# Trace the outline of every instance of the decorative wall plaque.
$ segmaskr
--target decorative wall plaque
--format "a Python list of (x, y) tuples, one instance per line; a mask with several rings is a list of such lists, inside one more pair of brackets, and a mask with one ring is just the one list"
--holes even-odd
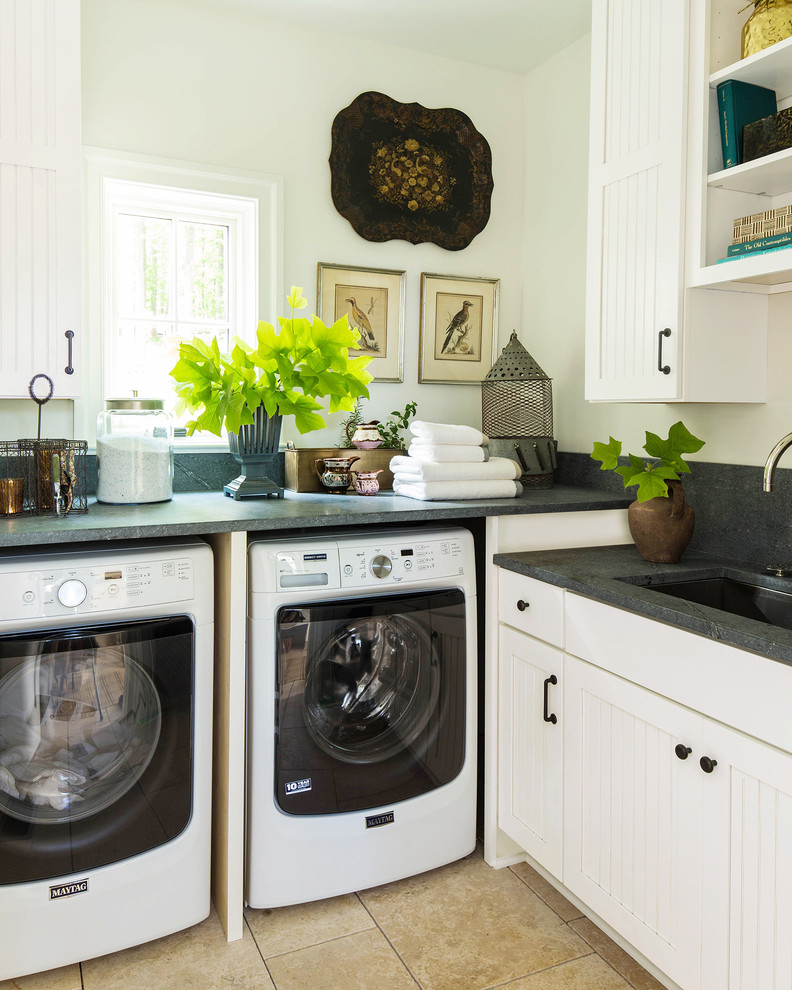
[(363, 93), (337, 115), (333, 123), (330, 160), (332, 197), (335, 207), (361, 237), (371, 241), (403, 239), (413, 243), (433, 242), (448, 250), (463, 250), (488, 223), (493, 185), (489, 144), (465, 114), (453, 108), (429, 109), (417, 103), (402, 104), (378, 92)]

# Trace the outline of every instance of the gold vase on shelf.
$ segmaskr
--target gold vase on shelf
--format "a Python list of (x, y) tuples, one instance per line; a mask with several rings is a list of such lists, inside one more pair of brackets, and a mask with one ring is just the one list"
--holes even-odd
[(742, 29), (741, 44), (741, 57), (745, 58), (781, 41), (792, 36), (792, 0), (754, 0), (753, 5), (754, 9)]

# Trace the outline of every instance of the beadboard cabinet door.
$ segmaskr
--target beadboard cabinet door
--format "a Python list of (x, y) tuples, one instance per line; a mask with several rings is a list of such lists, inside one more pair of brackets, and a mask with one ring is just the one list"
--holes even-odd
[(554, 876), (562, 876), (563, 804), (563, 655), (559, 650), (502, 624), (499, 630), (498, 827)]
[(598, 668), (567, 655), (564, 670), (564, 806), (565, 824), (563, 884), (685, 990), (696, 990), (700, 980), (702, 849), (700, 772), (693, 758), (679, 758), (675, 751), (678, 745), (695, 752), (699, 743), (701, 718), (684, 708)]
[(687, 84), (687, 0), (594, 0), (592, 11), (592, 44), (587, 279), (586, 398), (593, 400), (666, 400), (676, 398), (681, 386), (680, 358), (683, 293), (683, 248), (684, 172)]
[(56, 398), (76, 397), (80, 390), (80, 368), (77, 352), (81, 331), (80, 13), (78, 0), (2, 0), (0, 7), (0, 397), (26, 396), (30, 379), (35, 373), (45, 373), (54, 380)]
[(702, 754), (711, 761), (708, 773), (700, 772), (704, 812), (704, 890), (702, 958), (702, 990), (790, 990), (792, 980), (792, 756), (712, 721), (705, 720)]

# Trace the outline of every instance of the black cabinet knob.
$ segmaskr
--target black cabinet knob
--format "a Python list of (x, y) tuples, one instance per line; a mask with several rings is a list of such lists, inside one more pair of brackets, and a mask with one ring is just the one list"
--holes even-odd
[(706, 773), (712, 773), (714, 769), (717, 765), (717, 761), (705, 756), (700, 759), (700, 766), (702, 770)]
[(528, 608), (530, 603), (523, 601), (525, 600), (519, 599), (516, 604), (519, 611), (523, 612)]
[(676, 756), (681, 760), (686, 760), (693, 750), (689, 747), (687, 747), (680, 743), (676, 745), (674, 751)]

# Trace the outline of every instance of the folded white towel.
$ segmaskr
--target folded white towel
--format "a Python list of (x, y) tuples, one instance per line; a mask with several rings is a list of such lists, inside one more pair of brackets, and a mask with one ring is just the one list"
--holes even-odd
[(521, 466), (514, 460), (502, 457), (494, 457), (483, 463), (467, 462), (448, 462), (420, 461), (413, 457), (398, 455), (392, 458), (389, 466), (395, 477), (401, 482), (491, 480), (518, 480), (522, 473)]
[(472, 481), (466, 482), (463, 487), (457, 481), (433, 481), (409, 483), (403, 483), (394, 478), (394, 494), (419, 500), (437, 500), (448, 501), (516, 497), (522, 494), (523, 488), (519, 482), (506, 480)]
[(470, 445), (419, 445), (415, 443), (411, 443), (407, 454), (417, 460), (425, 461), (447, 462), (449, 461), (481, 463), (489, 460), (489, 453), (485, 447)]
[(486, 445), (488, 438), (479, 430), (465, 425), (445, 424), (416, 420), (410, 424), (409, 429), (413, 436), (420, 438), (431, 444), (463, 444)]

